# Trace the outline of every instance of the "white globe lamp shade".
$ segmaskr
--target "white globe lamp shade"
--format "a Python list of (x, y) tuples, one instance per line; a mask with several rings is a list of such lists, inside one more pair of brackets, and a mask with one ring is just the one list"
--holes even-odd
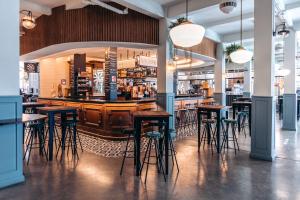
[(176, 26), (171, 29), (169, 34), (172, 41), (174, 45), (186, 48), (194, 46), (201, 43), (205, 33), (205, 29), (203, 26), (195, 24), (189, 22), (185, 22)]
[(277, 71), (277, 76), (283, 77), (289, 75), (290, 74), (290, 70), (289, 69), (279, 68)]
[(25, 15), (22, 19), (22, 26), (27, 29), (32, 29), (36, 26), (35, 19), (32, 17), (26, 15), (26, 17)]
[(252, 59), (253, 55), (253, 52), (247, 50), (243, 48), (239, 48), (239, 49), (231, 53), (230, 56), (231, 61), (238, 64), (243, 64), (248, 62)]

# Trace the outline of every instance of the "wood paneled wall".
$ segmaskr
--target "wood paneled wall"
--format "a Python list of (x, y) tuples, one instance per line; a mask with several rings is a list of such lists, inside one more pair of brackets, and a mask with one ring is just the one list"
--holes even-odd
[(36, 19), (37, 25), (34, 29), (24, 31), (26, 32), (24, 36), (20, 37), (20, 54), (23, 55), (51, 45), (72, 42), (101, 41), (129, 42), (138, 43), (153, 44), (158, 45), (159, 41), (159, 24), (158, 20), (140, 13), (133, 10), (129, 10), (129, 14), (125, 15), (121, 15), (98, 6), (88, 6), (81, 9), (69, 10), (65, 10), (65, 5), (52, 9), (52, 15), (49, 16), (43, 15)]
[(214, 58), (216, 58), (216, 53), (217, 43), (212, 40), (209, 39), (204, 37), (201, 43), (200, 44), (190, 48), (180, 48), (182, 49), (190, 51), (203, 55), (208, 56)]

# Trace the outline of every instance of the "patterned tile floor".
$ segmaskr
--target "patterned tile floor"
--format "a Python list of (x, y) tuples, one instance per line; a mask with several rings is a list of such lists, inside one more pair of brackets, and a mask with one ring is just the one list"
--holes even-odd
[[(115, 158), (123, 156), (123, 152), (125, 148), (126, 144), (126, 141), (112, 141), (99, 138), (91, 136), (86, 134), (80, 133), (80, 129), (79, 132), (82, 144), (84, 151), (90, 152), (100, 156), (109, 157), (113, 157)], [(178, 129), (177, 132), (177, 136), (176, 140), (180, 140), (186, 137), (196, 135), (197, 131), (197, 128), (193, 126), (190, 126), (183, 129)], [(144, 138), (142, 138), (142, 151), (146, 151), (146, 144), (147, 140)], [(133, 151), (133, 142), (129, 142), (129, 151)], [(127, 155), (132, 156), (132, 152)]]

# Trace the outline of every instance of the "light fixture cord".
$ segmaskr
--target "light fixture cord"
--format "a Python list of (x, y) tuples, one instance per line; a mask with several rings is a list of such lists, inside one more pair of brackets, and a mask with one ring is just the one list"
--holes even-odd
[(186, 0), (186, 20), (188, 20), (188, 0)]
[(242, 11), (243, 7), (243, 3), (242, 0), (241, 1), (241, 8), (240, 13), (241, 11), (241, 17), (240, 15), (241, 19), (240, 28), (241, 29), (240, 34), (240, 38), (241, 42), (240, 40), (241, 46), (243, 46), (243, 44), (242, 39), (243, 39), (242, 35), (243, 27), (242, 22), (243, 18), (242, 13), (243, 15)]

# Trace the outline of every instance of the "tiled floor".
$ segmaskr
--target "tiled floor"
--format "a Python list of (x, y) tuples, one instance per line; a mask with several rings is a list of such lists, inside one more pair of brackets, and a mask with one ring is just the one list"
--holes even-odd
[(273, 162), (265, 162), (250, 159), (246, 143), (250, 144), (248, 137), (242, 145), (242, 137), (239, 138), (242, 150), (235, 156), (233, 150), (223, 155), (211, 154), (210, 150), (204, 149), (198, 154), (196, 136), (191, 136), (176, 142), (180, 171), (177, 175), (176, 170), (169, 175), (167, 183), (163, 182), (163, 177), (157, 174), (155, 167), (151, 167), (146, 186), (142, 179), (133, 175), (133, 162), (128, 160), (123, 176), (118, 176), (121, 163), (121, 158), (107, 158), (86, 152), (81, 154), (79, 162), (66, 161), (62, 163), (55, 161), (47, 163), (39, 158), (36, 154), (32, 157), (31, 163), (24, 170), (27, 182), (15, 186), (0, 190), (0, 200), (17, 200), (50, 199), (54, 200), (67, 199), (77, 200), (100, 199), (124, 199), (128, 200), (135, 199), (178, 199), (182, 200), (205, 199), (228, 199), (233, 200), (256, 199), (300, 199), (300, 167), (299, 154), (300, 148), (298, 144), (300, 140), (299, 134), (292, 132), (280, 131), (277, 123), (277, 146), (278, 158)]

